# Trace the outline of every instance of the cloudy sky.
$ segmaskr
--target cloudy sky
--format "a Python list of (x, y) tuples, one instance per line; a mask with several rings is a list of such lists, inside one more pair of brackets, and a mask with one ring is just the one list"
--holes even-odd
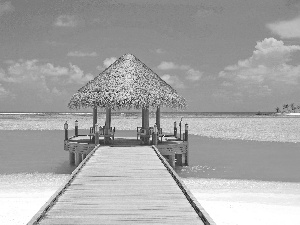
[(0, 0), (0, 112), (57, 111), (68, 111), (67, 105), (73, 93), (125, 53), (133, 54), (171, 85), (188, 101), (188, 111), (274, 111), (276, 106), (281, 106), (286, 103), (300, 104), (300, 0), (187, 0), (183, 1), (171, 0), (99, 0), (95, 1), (51, 0)]

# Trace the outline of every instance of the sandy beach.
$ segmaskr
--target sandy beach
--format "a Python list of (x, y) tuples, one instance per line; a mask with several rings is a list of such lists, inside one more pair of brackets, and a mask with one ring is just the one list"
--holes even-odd
[(276, 182), (272, 182), (248, 180), (205, 179), (193, 179), (188, 178), (183, 179), (185, 183), (200, 203), (218, 225), (240, 225), (263, 224), (270, 224), (274, 225), (287, 224), (299, 224), (300, 203), (300, 183)]
[(17, 173), (19, 174), (0, 175), (0, 218), (1, 224), (10, 225), (14, 224), (15, 225), (26, 224), (41, 207), (55, 192), (68, 176), (67, 174), (63, 175), (62, 174), (44, 173)]
[[(191, 167), (176, 168), (177, 172), (200, 203), (218, 224), (278, 224), (284, 221), (295, 225), (300, 211), (299, 197), (300, 193), (300, 175), (296, 172), (300, 170), (300, 166), (296, 160), (300, 158), (299, 144), (233, 140), (226, 140), (190, 135)], [(2, 143), (11, 143), (7, 149), (1, 153), (6, 159), (0, 166), (1, 175), (0, 218), (6, 224), (25, 224), (59, 187), (74, 168), (68, 167), (68, 154), (63, 151), (62, 138), (62, 131), (0, 131)], [(118, 136), (131, 136), (135, 131), (120, 131)], [(245, 221), (249, 214), (255, 215)], [(19, 141), (12, 142), (16, 136)], [(26, 168), (27, 172), (23, 173)]]

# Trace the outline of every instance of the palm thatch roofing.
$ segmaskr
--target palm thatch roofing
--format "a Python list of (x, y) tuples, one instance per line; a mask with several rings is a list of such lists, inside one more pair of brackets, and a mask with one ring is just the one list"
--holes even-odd
[(96, 77), (81, 88), (73, 95), (68, 105), (69, 109), (77, 109), (91, 107), (110, 108), (114, 110), (121, 109), (134, 109), (163, 107), (167, 107), (181, 109), (186, 107), (186, 102), (184, 98), (178, 95), (176, 91), (143, 63), (141, 61), (131, 54), (125, 54), (117, 60), (105, 70)]

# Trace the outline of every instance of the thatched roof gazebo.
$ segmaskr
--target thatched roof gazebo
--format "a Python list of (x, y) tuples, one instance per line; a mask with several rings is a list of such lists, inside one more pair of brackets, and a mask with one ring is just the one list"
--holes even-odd
[(110, 128), (110, 114), (111, 110), (128, 109), (142, 109), (142, 127), (145, 128), (149, 127), (149, 109), (157, 109), (157, 125), (160, 129), (159, 113), (160, 115), (160, 107), (167, 107), (171, 108), (182, 109), (186, 107), (186, 102), (184, 98), (178, 95), (176, 91), (143, 63), (141, 61), (131, 54), (125, 54), (117, 60), (105, 70), (96, 77), (81, 88), (73, 95), (68, 105), (69, 109), (77, 109), (90, 107), (94, 109), (94, 119), (93, 124), (97, 123), (97, 107), (106, 109), (106, 125)]

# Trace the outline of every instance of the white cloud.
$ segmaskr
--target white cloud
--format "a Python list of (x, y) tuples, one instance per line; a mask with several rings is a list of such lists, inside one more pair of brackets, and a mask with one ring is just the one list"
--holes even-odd
[(68, 53), (67, 56), (74, 57), (95, 57), (99, 55), (95, 52), (87, 53), (89, 52), (74, 51), (72, 51)]
[(12, 76), (8, 76), (5, 71), (1, 68), (0, 69), (0, 81), (7, 82), (12, 83), (10, 82), (15, 82), (15, 80)]
[(185, 71), (186, 77), (185, 75), (185, 79), (189, 80), (190, 81), (198, 81), (202, 77), (203, 73), (198, 70), (193, 69), (191, 66), (187, 65), (180, 65), (176, 64), (173, 62), (168, 62), (164, 61), (160, 63), (157, 68), (161, 70), (180, 70)]
[(106, 58), (103, 62), (103, 67), (102, 65), (98, 65), (96, 68), (98, 69), (96, 70), (103, 71), (116, 61), (118, 59), (115, 57), (109, 57), (111, 58)]
[(158, 49), (150, 50), (150, 52), (151, 52), (159, 54), (163, 54), (167, 52), (166, 51), (160, 48), (156, 48)]
[(78, 22), (75, 16), (67, 15), (62, 15), (58, 17), (55, 22), (54, 25), (60, 27), (76, 27), (78, 24)]
[(187, 73), (186, 79), (193, 81), (197, 81), (201, 79), (199, 78), (201, 78), (203, 73), (197, 70), (195, 70), (191, 68), (191, 69), (188, 70)]
[(74, 83), (84, 84), (93, 79), (93, 75), (91, 74), (84, 74), (84, 73), (78, 66), (70, 64), (69, 74), (70, 78), (70, 82), (76, 82)]
[(62, 95), (62, 91), (58, 90), (55, 86), (51, 91), (52, 94), (58, 95)]
[(178, 77), (174, 75), (164, 74), (165, 75), (161, 76), (162, 79), (170, 85), (175, 88), (185, 88), (184, 84), (183, 83)]
[(9, 96), (10, 96), (10, 92), (5, 89), (0, 82), (0, 100), (5, 98)]
[(0, 16), (4, 14), (5, 13), (14, 11), (14, 7), (11, 3), (10, 1), (6, 1), (8, 2), (6, 2), (1, 3), (0, 1)]
[[(78, 88), (92, 79), (93, 79), (93, 75), (89, 73), (85, 73), (76, 65), (70, 63), (68, 66), (56, 66), (51, 63), (43, 63), (38, 60), (35, 59), (31, 60), (21, 60), (7, 64), (7, 68), (0, 68), (0, 101), (12, 106), (16, 104), (20, 105), (22, 107), (30, 109), (36, 107), (51, 107), (51, 104), (62, 98), (66, 101), (73, 92)], [(68, 90), (72, 87), (72, 93), (68, 93)]]
[(106, 58), (103, 62), (104, 66), (107, 68), (108, 67), (116, 61), (118, 59), (116, 57), (112, 57), (110, 58)]
[(159, 66), (157, 68), (161, 70), (170, 70), (175, 69), (186, 70), (190, 69), (190, 66), (186, 65), (178, 65), (172, 62), (168, 62), (165, 61), (161, 62)]
[(159, 49), (155, 49), (155, 52), (158, 54), (162, 54), (166, 52), (162, 49), (158, 48)]
[(266, 38), (255, 46), (256, 50), (254, 50), (252, 56), (244, 60), (239, 60), (236, 64), (225, 67), (224, 70), (219, 73), (220, 78), (227, 79), (223, 86), (224, 88), (228, 87), (234, 90), (238, 89), (238, 90), (251, 95), (268, 95), (279, 88), (283, 91), (291, 88), (292, 85), (295, 89), (299, 83), (300, 75), (300, 65), (294, 66), (287, 63), (291, 60), (292, 53), (300, 50), (300, 46), (292, 45), (284, 45), (283, 41), (279, 41), (273, 38)]
[(55, 66), (51, 63), (41, 64), (38, 60), (34, 59), (32, 60), (26, 60), (28, 61), (21, 60), (12, 64), (8, 67), (6, 72), (2, 69), (0, 69), (0, 81), (14, 83), (20, 83), (28, 81), (32, 82), (40, 80), (47, 78), (61, 77), (65, 79), (69, 83), (74, 83), (83, 84), (94, 78), (91, 74), (85, 74), (78, 66), (71, 64), (67, 67)]
[(266, 26), (274, 33), (278, 35), (282, 38), (300, 38), (300, 16), (297, 17), (291, 20), (284, 20), (272, 23), (267, 24)]
[(106, 68), (101, 65), (99, 65), (95, 68), (100, 71), (104, 71), (105, 69)]
[(40, 77), (51, 76), (64, 76), (68, 75), (69, 71), (69, 69), (65, 67), (56, 66), (58, 67), (56, 67), (50, 63), (43, 64), (39, 64), (39, 60), (33, 59), (35, 60), (26, 60), (28, 61), (21, 60), (9, 66), (7, 70), (7, 74), (6, 79), (10, 78), (10, 82), (23, 82), (25, 78), (26, 79), (30, 78), (32, 80), (36, 80), (40, 78)]

